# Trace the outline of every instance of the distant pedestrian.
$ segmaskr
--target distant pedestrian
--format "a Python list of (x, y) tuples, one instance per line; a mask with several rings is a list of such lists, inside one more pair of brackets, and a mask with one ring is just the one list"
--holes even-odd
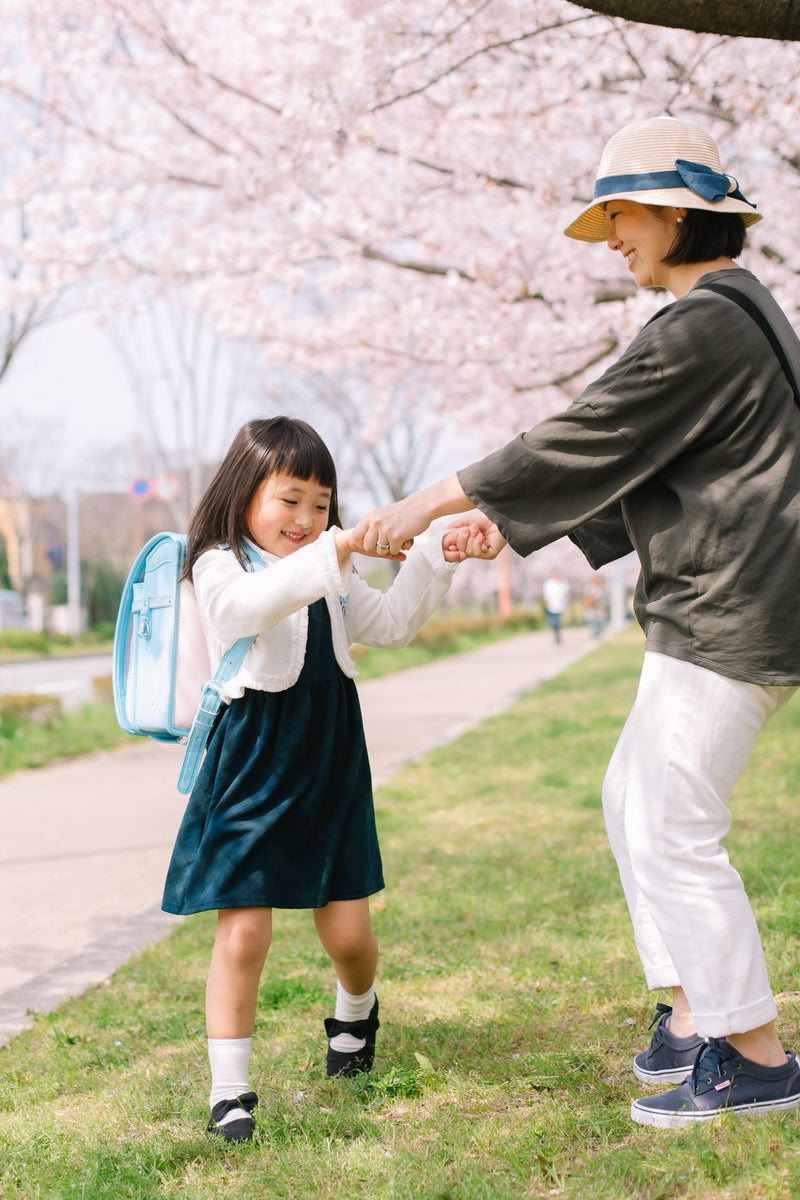
[(607, 616), (608, 599), (605, 587), (599, 575), (594, 575), (584, 591), (583, 598), (584, 617), (590, 633), (593, 638), (599, 638), (602, 634), (606, 624)]
[(562, 619), (570, 597), (570, 586), (559, 571), (555, 571), (552, 576), (548, 577), (543, 584), (543, 600), (546, 619), (554, 635), (555, 642), (560, 644)]
[[(384, 885), (374, 814), (370, 771), (349, 646), (354, 642), (395, 648), (406, 644), (442, 599), (462, 552), (435, 537), (413, 548), (387, 592), (366, 585), (351, 567), (351, 532), (339, 528), (336, 472), (332, 458), (318, 434), (302, 421), (280, 417), (251, 421), (240, 430), (191, 520), (185, 574), (193, 580), (213, 670), (238, 638), (257, 634), (236, 676), (223, 687), (225, 701), (178, 834), (166, 880), (163, 908), (178, 915), (217, 909), (217, 927), (205, 996), (211, 1083), (209, 1133), (232, 1142), (252, 1138), (257, 1097), (247, 1078), (260, 975), (270, 946), (273, 908), (309, 908), (338, 980), (334, 1017), (326, 1019), (328, 1076), (347, 1076), (371, 1069), (379, 1020), (374, 981), (379, 947), (371, 927), (368, 897)], [(262, 557), (266, 570), (247, 571), (245, 543)]]

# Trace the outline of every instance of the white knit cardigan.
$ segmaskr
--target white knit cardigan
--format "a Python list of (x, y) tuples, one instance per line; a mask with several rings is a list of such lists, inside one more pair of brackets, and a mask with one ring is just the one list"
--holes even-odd
[(246, 688), (270, 692), (284, 691), (298, 681), (305, 657), (308, 625), (308, 605), (324, 596), (328, 607), (335, 655), (344, 674), (354, 678), (358, 673), (348, 649), (354, 643), (393, 649), (405, 646), (426, 621), (446, 593), (457, 564), (446, 563), (441, 552), (441, 536), (429, 535), (418, 539), (386, 593), (363, 582), (349, 562), (340, 570), (333, 534), (329, 529), (311, 544), (280, 558), (254, 547), (268, 568), (262, 571), (245, 572), (229, 549), (212, 549), (201, 555), (194, 566), (193, 581), (212, 668), (215, 672), (225, 652), (241, 637), (257, 634), (237, 674), (222, 689), (223, 700), (240, 697)]

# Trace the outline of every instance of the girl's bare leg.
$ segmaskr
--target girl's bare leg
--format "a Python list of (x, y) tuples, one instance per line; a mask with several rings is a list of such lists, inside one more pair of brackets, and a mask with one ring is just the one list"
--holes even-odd
[(221, 909), (218, 913), (216, 935), (206, 986), (206, 1020), (208, 1037), (219, 1039), (247, 1038), (251, 1036), (254, 1025), (259, 981), (270, 945), (272, 928), (272, 910), (268, 908)]
[(352, 995), (360, 995), (368, 991), (374, 982), (378, 956), (378, 943), (371, 926), (368, 898), (349, 901), (333, 901), (324, 907), (314, 910), (314, 921), (321, 944), (332, 961), (337, 978), (345, 990)]
[(337, 991), (334, 1017), (325, 1020), (325, 1029), (329, 1039), (325, 1070), (330, 1077), (348, 1076), (371, 1070), (374, 1057), (378, 1005), (375, 997), (374, 982), (378, 953), (377, 941), (371, 927), (368, 898), (351, 901), (330, 902), (325, 908), (314, 910), (314, 918), (320, 941), (332, 960), (337, 978)]

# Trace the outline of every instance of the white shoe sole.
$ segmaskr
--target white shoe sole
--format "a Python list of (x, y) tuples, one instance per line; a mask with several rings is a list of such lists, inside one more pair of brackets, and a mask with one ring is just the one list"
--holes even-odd
[(681, 1128), (702, 1122), (707, 1122), (727, 1113), (743, 1117), (757, 1116), (794, 1109), (800, 1104), (800, 1095), (777, 1100), (760, 1102), (707, 1111), (687, 1110), (671, 1112), (660, 1110), (647, 1109), (646, 1102), (636, 1101), (631, 1106), (631, 1117), (635, 1122), (653, 1127), (673, 1129)]
[(674, 1069), (669, 1069), (659, 1072), (650, 1072), (638, 1066), (635, 1059), (632, 1064), (633, 1073), (641, 1082), (651, 1085), (673, 1084), (677, 1085), (682, 1083), (692, 1071), (691, 1066)]

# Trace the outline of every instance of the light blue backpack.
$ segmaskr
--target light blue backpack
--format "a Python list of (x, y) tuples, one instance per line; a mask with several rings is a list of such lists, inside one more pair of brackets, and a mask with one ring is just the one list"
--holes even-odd
[[(180, 742), (187, 744), (178, 781), (178, 791), (187, 795), (192, 789), (210, 733), (222, 705), (219, 686), (235, 676), (254, 637), (241, 638), (227, 651), (213, 679), (192, 582), (180, 578), (186, 552), (187, 535), (164, 531), (152, 537), (137, 555), (124, 585), (116, 623), (112, 657), (113, 696), (117, 721), (126, 732), (163, 741)], [(251, 571), (264, 568), (259, 556), (244, 543)]]

